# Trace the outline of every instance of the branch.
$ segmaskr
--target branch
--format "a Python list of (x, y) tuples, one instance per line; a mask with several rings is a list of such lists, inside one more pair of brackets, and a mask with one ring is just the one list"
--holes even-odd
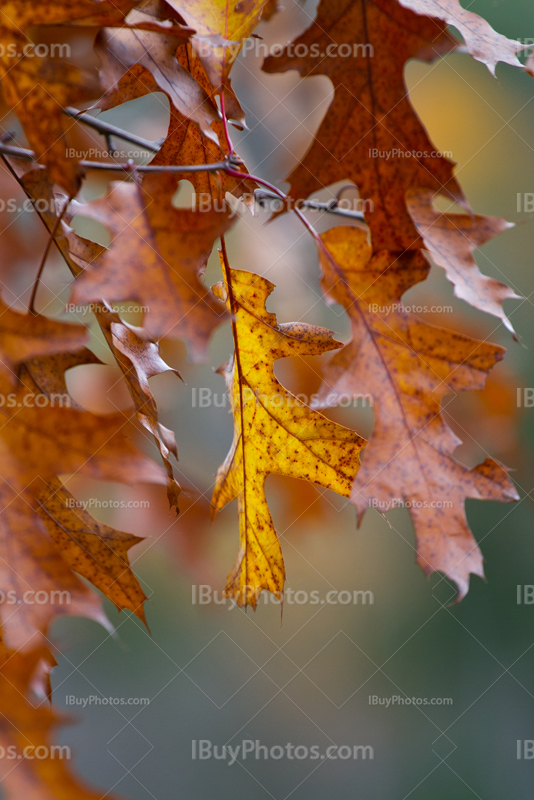
[[(231, 154), (223, 161), (210, 164), (184, 165), (137, 165), (135, 168), (137, 173), (156, 173), (160, 172), (179, 173), (211, 172), (224, 171), (231, 175), (245, 179), (249, 178), (256, 182), (267, 184), (256, 177), (236, 171), (235, 167), (242, 163), (238, 156)], [(363, 212), (340, 207), (338, 197), (325, 202), (321, 202), (314, 200), (304, 200), (299, 202), (299, 207), (315, 211), (329, 213), (347, 218), (365, 221)], [(82, 160), (78, 162), (83, 169), (124, 172), (131, 174), (131, 162), (126, 163), (89, 161)], [(20, 158), (26, 160), (35, 160), (35, 155), (33, 151), (0, 142), (0, 155)], [(274, 192), (275, 188), (268, 184), (270, 191), (260, 190), (255, 190), (255, 197), (261, 205), (268, 200), (278, 199), (283, 202), (288, 198), (282, 193)], [(114, 131), (107, 131), (107, 135), (113, 135), (122, 136), (124, 132), (109, 125)]]

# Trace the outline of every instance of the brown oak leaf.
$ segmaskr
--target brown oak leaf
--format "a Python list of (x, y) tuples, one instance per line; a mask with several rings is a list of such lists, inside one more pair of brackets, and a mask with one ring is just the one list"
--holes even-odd
[(309, 150), (288, 178), (292, 200), (302, 200), (322, 188), (341, 180), (351, 180), (358, 188), (375, 251), (383, 249), (402, 251), (420, 246), (419, 236), (406, 209), (405, 193), (413, 187), (437, 191), (461, 203), (465, 203), (462, 191), (453, 176), (453, 163), (437, 153), (409, 101), (404, 78), (404, 66), (411, 57), (430, 61), (455, 49), (457, 42), (447, 31), (442, 21), (418, 15), (399, 5), (396, 0), (320, 0), (316, 21), (280, 55), (271, 55), (265, 61), (263, 69), (271, 74), (296, 69), (304, 76), (320, 74), (328, 76), (334, 84), (334, 98)]
[(458, 585), (458, 601), (467, 593), (470, 574), (483, 575), (482, 555), (466, 521), (465, 498), (489, 499), (507, 502), (519, 499), (504, 467), (490, 457), (471, 470), (451, 457), (460, 442), (441, 417), (443, 396), (465, 390), (482, 390), (487, 373), (504, 355), (503, 348), (425, 323), (402, 306), (401, 297), (410, 287), (426, 278), (429, 267), (420, 252), (395, 257), (386, 251), (373, 254), (363, 230), (338, 226), (323, 234), (319, 252), (323, 275), (323, 287), (330, 300), (344, 306), (351, 320), (352, 340), (328, 362), (320, 395), (320, 406), (335, 405), (340, 398), (371, 395), (374, 402), (375, 427), (353, 485), (351, 499), (357, 509), (359, 522), (369, 507), (375, 507), (384, 512), (401, 504), (409, 507), (417, 539), (417, 561), (426, 574), (439, 570)]

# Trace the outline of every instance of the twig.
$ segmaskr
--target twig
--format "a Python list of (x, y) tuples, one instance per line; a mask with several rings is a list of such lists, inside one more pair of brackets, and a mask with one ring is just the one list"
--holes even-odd
[[(200, 164), (196, 165), (137, 165), (136, 170), (140, 173), (160, 173), (164, 172), (177, 173), (211, 172), (220, 171), (224, 171), (231, 165), (227, 159), (223, 161), (204, 165)], [(80, 161), (79, 164), (86, 169), (121, 171), (130, 172), (128, 163), (113, 163), (85, 161)]]
[(104, 136), (115, 136), (138, 146), (151, 152), (157, 152), (160, 148), (162, 142), (150, 141), (130, 133), (113, 125), (101, 120), (97, 117), (85, 116), (86, 111), (80, 111), (73, 107), (67, 107), (62, 111), (67, 116), (99, 132)]
[[(182, 173), (223, 171), (229, 167), (233, 167), (235, 162), (231, 156), (223, 161), (211, 164), (185, 165), (140, 165), (136, 167), (137, 171), (141, 173), (160, 172)], [(108, 162), (110, 163), (102, 162), (82, 160), (78, 162), (83, 168), (87, 169), (121, 171), (119, 172), (129, 171), (128, 163)], [(0, 155), (10, 156), (27, 160), (35, 160), (35, 154), (33, 151), (5, 144), (0, 142)]]
[[(339, 206), (339, 198), (333, 198), (325, 202), (321, 202), (314, 200), (304, 200), (299, 203), (299, 207), (317, 211), (321, 211), (362, 221), (366, 220), (363, 212), (345, 208)], [(255, 197), (262, 206), (263, 201), (273, 199), (283, 201), (281, 197), (273, 192), (259, 190), (255, 190)]]
[[(273, 185), (256, 177), (238, 171), (234, 167), (242, 163), (239, 157), (232, 153), (223, 161), (210, 164), (184, 165), (137, 165), (135, 170), (139, 173), (159, 173), (163, 172), (176, 173), (216, 172), (221, 171), (240, 179), (249, 179), (266, 187), (268, 191), (255, 190), (255, 196), (260, 203), (268, 199), (278, 199), (284, 202), (288, 199), (285, 194), (276, 189)], [(316, 211), (320, 211), (360, 221), (366, 221), (363, 212), (339, 207), (339, 197), (326, 202), (321, 202), (314, 200), (304, 200), (299, 202), (299, 207)], [(82, 160), (78, 163), (85, 169), (122, 172), (131, 172), (131, 168), (128, 163), (88, 161)], [(33, 151), (0, 142), (0, 155), (20, 158), (26, 160), (35, 160), (35, 155)]]
[(34, 160), (35, 156), (34, 152), (30, 150), (6, 144), (2, 142), (0, 145), (0, 153), (3, 155), (20, 158), (27, 160)]

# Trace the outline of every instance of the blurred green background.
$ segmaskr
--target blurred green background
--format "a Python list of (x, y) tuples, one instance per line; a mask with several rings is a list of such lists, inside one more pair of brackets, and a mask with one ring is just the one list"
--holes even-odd
[[(327, 797), (413, 800), (532, 799), (534, 760), (517, 759), (517, 740), (534, 739), (534, 605), (517, 604), (517, 586), (534, 584), (533, 469), (529, 458), (534, 431), (534, 408), (517, 408), (516, 389), (534, 386), (532, 302), (533, 215), (517, 211), (517, 195), (534, 191), (534, 85), (531, 77), (501, 63), (494, 80), (484, 66), (459, 53), (433, 65), (411, 62), (405, 70), (412, 100), (438, 149), (452, 151), (463, 189), (476, 212), (503, 216), (519, 224), (476, 254), (481, 270), (512, 285), (526, 299), (505, 305), (523, 344), (515, 343), (501, 325), (457, 300), (440, 269), (405, 297), (405, 302), (452, 304), (455, 314), (429, 320), (508, 347), (507, 359), (497, 367), (484, 395), (448, 398), (446, 416), (464, 442), (456, 457), (472, 466), (490, 454), (510, 466), (522, 500), (514, 506), (468, 501), (468, 519), (484, 554), (487, 583), (473, 577), (469, 594), (460, 605), (450, 606), (454, 587), (438, 574), (426, 579), (415, 563), (413, 533), (407, 509), (392, 511), (388, 522), (370, 510), (357, 531), (353, 508), (332, 494), (315, 492), (295, 481), (268, 481), (268, 494), (285, 555), (289, 588), (326, 594), (330, 589), (372, 591), (374, 603), (338, 605), (285, 604), (282, 624), (278, 605), (261, 603), (256, 613), (192, 603), (192, 585), (208, 584), (220, 592), (238, 547), (236, 504), (226, 508), (209, 529), (206, 511), (214, 474), (229, 448), (233, 429), (228, 407), (193, 408), (193, 390), (206, 386), (223, 396), (224, 382), (213, 370), (231, 355), (230, 326), (218, 330), (207, 366), (191, 366), (180, 344), (164, 344), (165, 359), (182, 372), (184, 384), (167, 374), (152, 380), (164, 424), (175, 430), (180, 455), (179, 478), (192, 490), (178, 523), (167, 513), (164, 493), (143, 486), (134, 489), (77, 482), (70, 484), (78, 498), (148, 499), (151, 509), (101, 511), (98, 517), (124, 530), (153, 538), (133, 551), (134, 566), (150, 599), (147, 610), (150, 635), (138, 620), (107, 607), (117, 635), (83, 619), (60, 620), (53, 631), (61, 656), (53, 677), (55, 703), (78, 721), (61, 729), (59, 741), (73, 746), (75, 768), (100, 790), (135, 800), (195, 800), (206, 797), (323, 800)], [(260, 59), (249, 53), (237, 62), (232, 83), (246, 111), (249, 130), (232, 135), (250, 170), (279, 185), (307, 147), (332, 97), (327, 78), (300, 79), (297, 74), (262, 75)], [(228, 238), (232, 266), (259, 272), (278, 285), (268, 304), (281, 321), (300, 320), (325, 325), (347, 339), (349, 326), (339, 308), (327, 308), (320, 296), (314, 247), (297, 221), (285, 215), (268, 225), (263, 212), (255, 220), (244, 214)], [(192, 760), (192, 739), (234, 746), (249, 738), (265, 745), (371, 745), (373, 760), (242, 760), (230, 767), (225, 760)], [(80, 368), (68, 376), (72, 392), (93, 410), (108, 411), (128, 405), (112, 366)], [(526, 0), (476, 0), (468, 5), (511, 39), (534, 37), (534, 6)], [(151, 139), (164, 135), (169, 113), (164, 95), (153, 95), (105, 114), (104, 118)], [(284, 0), (284, 10), (257, 30), (267, 44), (284, 43), (308, 27), (316, 4)], [(48, 314), (59, 313), (68, 297), (68, 275), (60, 263), (53, 263), (40, 301)], [(453, 699), (449, 706), (371, 705), (369, 695)], [(367, 436), (373, 428), (370, 409), (344, 409), (331, 415)], [(150, 698), (148, 706), (66, 705), (68, 697)], [(311, 378), (278, 363), (276, 371), (292, 390), (310, 386)], [(91, 177), (84, 189), (85, 200), (104, 193), (105, 181)], [(310, 212), (309, 216), (321, 231), (336, 222)], [(215, 257), (206, 274), (208, 284), (220, 279)], [(33, 232), (34, 221), (26, 219), (15, 224)], [(77, 230), (88, 233), (87, 221), (77, 218)], [(186, 186), (178, 201), (190, 201)]]

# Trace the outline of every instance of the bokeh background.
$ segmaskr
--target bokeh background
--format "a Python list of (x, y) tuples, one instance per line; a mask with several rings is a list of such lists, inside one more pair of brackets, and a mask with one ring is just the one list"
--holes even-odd
[[(168, 514), (164, 491), (146, 486), (132, 488), (75, 480), (68, 485), (79, 499), (146, 500), (150, 509), (100, 509), (95, 515), (111, 525), (149, 538), (131, 556), (147, 595), (149, 633), (137, 619), (106, 606), (116, 635), (85, 619), (61, 619), (52, 630), (60, 664), (53, 672), (54, 702), (77, 722), (60, 729), (58, 741), (72, 746), (76, 770), (98, 789), (134, 800), (195, 800), (202, 797), (322, 800), (326, 797), (411, 800), (531, 799), (534, 761), (517, 758), (517, 740), (534, 739), (534, 605), (517, 604), (517, 586), (534, 584), (533, 472), (530, 454), (534, 432), (534, 408), (517, 407), (517, 390), (534, 386), (533, 270), (534, 219), (518, 209), (518, 196), (534, 191), (534, 82), (528, 75), (501, 64), (495, 80), (484, 66), (458, 53), (432, 65), (412, 62), (405, 68), (410, 97), (438, 149), (452, 152), (458, 177), (474, 210), (519, 223), (476, 254), (482, 272), (508, 282), (524, 299), (505, 303), (522, 343), (515, 343), (502, 325), (456, 299), (442, 271), (434, 268), (428, 281), (407, 293), (404, 303), (453, 305), (454, 313), (425, 315), (429, 321), (507, 346), (507, 359), (496, 367), (485, 392), (446, 398), (446, 417), (464, 443), (455, 455), (470, 466), (491, 455), (510, 466), (522, 500), (514, 506), (468, 500), (468, 520), (484, 553), (487, 582), (473, 577), (469, 594), (460, 605), (450, 605), (455, 589), (440, 574), (426, 578), (415, 564), (413, 532), (407, 510), (391, 511), (388, 522), (371, 510), (356, 531), (354, 509), (339, 498), (297, 481), (269, 478), (267, 490), (286, 561), (289, 588), (324, 594), (330, 590), (373, 592), (374, 602), (330, 605), (286, 604), (282, 622), (279, 605), (261, 603), (256, 613), (192, 602), (192, 587), (204, 583), (220, 593), (237, 551), (237, 517), (234, 503), (209, 526), (209, 501), (214, 475), (232, 440), (230, 407), (194, 407), (194, 390), (209, 387), (223, 404), (224, 382), (213, 370), (229, 357), (232, 347), (229, 325), (217, 330), (206, 366), (192, 366), (181, 343), (163, 343), (164, 358), (182, 373), (183, 383), (168, 373), (152, 380), (163, 423), (175, 431), (179, 450), (178, 478), (189, 490), (178, 521)], [(279, 186), (307, 147), (333, 95), (326, 77), (301, 80), (297, 74), (262, 75), (260, 58), (249, 52), (235, 65), (233, 83), (247, 114), (248, 130), (232, 134), (250, 170)], [(346, 340), (349, 327), (340, 307), (328, 308), (320, 297), (315, 249), (299, 222), (286, 215), (267, 225), (267, 214), (243, 215), (228, 238), (231, 265), (260, 273), (278, 285), (268, 304), (281, 321), (302, 320), (330, 327)], [(23, 309), (46, 238), (33, 214), (2, 214), (2, 293), (6, 300)], [(192, 760), (192, 739), (234, 746), (249, 738), (265, 745), (371, 745), (375, 759), (342, 761), (248, 760), (229, 766), (225, 760)], [(93, 348), (110, 366), (80, 367), (68, 374), (70, 391), (89, 409), (102, 413), (128, 409), (128, 396), (95, 330)], [(102, 118), (152, 140), (165, 135), (168, 118), (167, 98), (158, 94), (125, 105)], [(475, 0), (468, 5), (511, 39), (534, 37), (534, 6), (526, 0)], [(267, 45), (289, 41), (309, 25), (317, 3), (284, 0), (284, 9), (257, 30)], [(69, 273), (52, 255), (39, 296), (39, 310), (60, 317), (69, 294)], [(276, 364), (277, 375), (292, 391), (314, 392), (321, 361), (313, 358), (305, 369), (289, 361)], [(371, 408), (332, 410), (331, 416), (367, 436), (373, 429)], [(449, 706), (371, 705), (369, 695), (453, 699)], [(150, 698), (147, 706), (66, 705), (69, 697)], [(73, 40), (73, 58), (94, 68), (90, 37), (83, 31)], [(106, 243), (107, 232), (80, 216), (74, 221), (77, 231)], [(107, 175), (88, 178), (81, 200), (104, 194)], [(3, 171), (0, 190), (4, 199), (19, 195)], [(341, 222), (308, 212), (319, 231)], [(220, 279), (216, 257), (205, 274), (208, 285)], [(190, 203), (190, 184), (183, 185), (176, 203)], [(80, 147), (99, 141), (79, 130)], [(139, 445), (152, 453), (150, 443), (139, 433)], [(62, 318), (88, 322), (88, 316), (70, 314)], [(13, 118), (12, 128), (20, 144), (25, 142)], [(58, 42), (59, 30), (46, 34)]]

